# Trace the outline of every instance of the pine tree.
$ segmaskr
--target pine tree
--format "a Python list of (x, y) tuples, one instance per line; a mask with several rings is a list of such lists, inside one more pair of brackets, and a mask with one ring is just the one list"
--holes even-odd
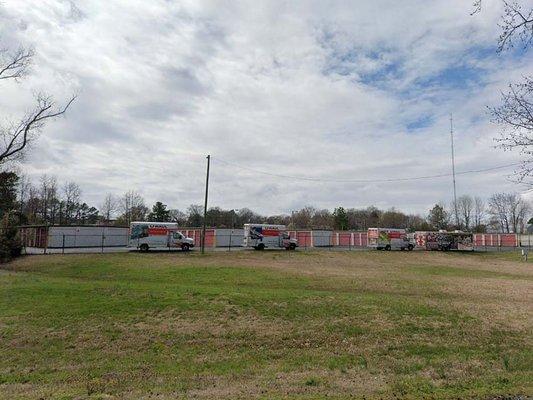
[(348, 226), (348, 217), (346, 211), (343, 207), (337, 207), (339, 208), (335, 208), (333, 213), (335, 229), (342, 230), (346, 230)]
[(148, 218), (150, 221), (163, 222), (169, 222), (170, 220), (170, 210), (167, 210), (166, 205), (159, 201), (154, 204), (152, 208), (152, 212), (149, 214)]

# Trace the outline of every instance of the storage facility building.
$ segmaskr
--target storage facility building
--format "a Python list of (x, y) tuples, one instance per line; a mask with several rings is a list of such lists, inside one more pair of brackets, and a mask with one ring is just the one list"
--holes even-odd
[(89, 226), (43, 226), (24, 226), (19, 228), (22, 241), (26, 247), (51, 248), (73, 248), (96, 247), (123, 247), (127, 246), (129, 237), (129, 227)]

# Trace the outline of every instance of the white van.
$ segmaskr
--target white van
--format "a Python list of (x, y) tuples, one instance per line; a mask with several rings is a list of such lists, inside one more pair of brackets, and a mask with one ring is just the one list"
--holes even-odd
[(266, 248), (284, 248), (288, 250), (295, 250), (298, 245), (297, 240), (290, 237), (284, 225), (258, 224), (244, 224), (244, 232), (243, 247), (251, 247), (257, 250), (263, 250)]
[(151, 222), (132, 222), (130, 228), (130, 235), (128, 247), (138, 249), (145, 252), (151, 249), (164, 249), (179, 248), (184, 251), (187, 251), (194, 247), (194, 240), (183, 235), (178, 229), (178, 225), (175, 223)]

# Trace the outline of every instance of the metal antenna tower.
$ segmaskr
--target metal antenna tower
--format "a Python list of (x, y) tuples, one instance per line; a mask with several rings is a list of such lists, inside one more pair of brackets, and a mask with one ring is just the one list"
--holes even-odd
[(457, 228), (459, 224), (458, 211), (457, 198), (456, 187), (455, 164), (455, 156), (454, 143), (453, 120), (453, 116), (450, 112), (450, 127), (451, 149), (452, 172), (453, 180), (453, 193), (454, 203), (455, 221)]

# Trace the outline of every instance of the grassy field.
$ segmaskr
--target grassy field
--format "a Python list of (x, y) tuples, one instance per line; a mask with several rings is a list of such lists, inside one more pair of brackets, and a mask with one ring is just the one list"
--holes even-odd
[(0, 399), (51, 399), (298, 398), (489, 398), (503, 394), (533, 394), (532, 303), (533, 264), (521, 263), (517, 254), (474, 254), (409, 252), (242, 252), (207, 254), (141, 254), (33, 256), (0, 266)]

